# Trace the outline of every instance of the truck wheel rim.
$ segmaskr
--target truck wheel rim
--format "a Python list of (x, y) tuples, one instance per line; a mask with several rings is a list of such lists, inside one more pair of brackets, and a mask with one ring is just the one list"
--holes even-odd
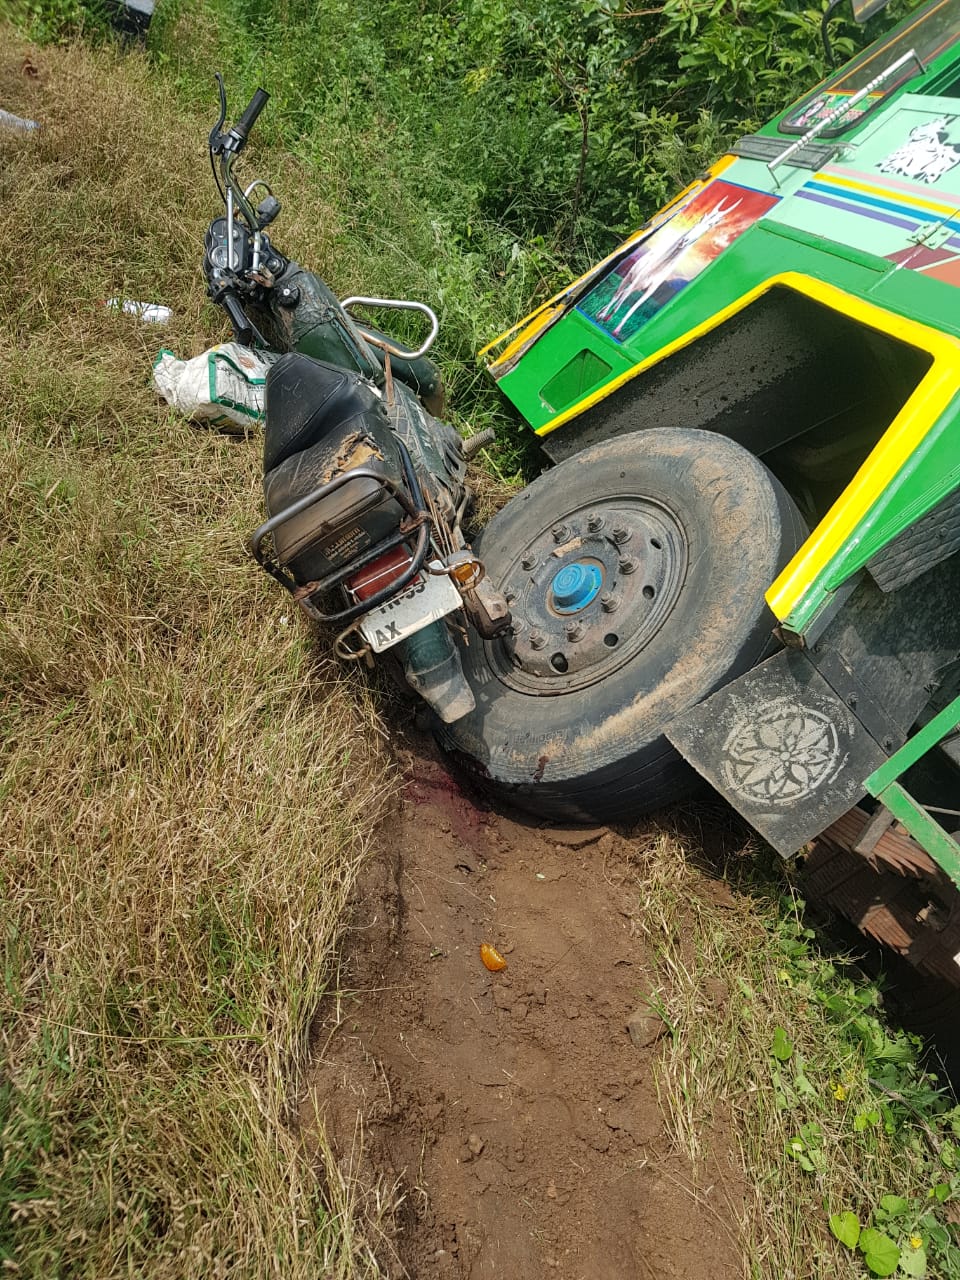
[(685, 532), (673, 513), (656, 501), (640, 495), (617, 495), (572, 507), (536, 532), (495, 578), (509, 601), (514, 620), (513, 635), (486, 643), (490, 666), (504, 685), (544, 697), (567, 693), (599, 683), (626, 664), (662, 630), (679, 597), (687, 572), (688, 550)]

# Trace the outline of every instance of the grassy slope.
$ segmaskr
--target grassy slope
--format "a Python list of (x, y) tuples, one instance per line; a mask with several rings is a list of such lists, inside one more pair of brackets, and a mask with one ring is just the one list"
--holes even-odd
[[(490, 425), (498, 431), (498, 447), (483, 453), (489, 472), (512, 481), (532, 450), (512, 411), (493, 391), (475, 352), (567, 281), (570, 273), (540, 237), (528, 242), (484, 215), (478, 177), (465, 167), (471, 161), (479, 167), (489, 147), (500, 155), (509, 140), (489, 135), (498, 122), (485, 122), (478, 104), (464, 100), (462, 113), (450, 95), (440, 116), (431, 115), (432, 98), (422, 95), (417, 64), (408, 66), (409, 80), (382, 76), (383, 47), (365, 28), (380, 8), (335, 0), (318, 8), (295, 1), (263, 5), (247, 0), (165, 0), (150, 31), (153, 64), (182, 101), (194, 103), (210, 123), (215, 107), (214, 68), (224, 71), (232, 115), (236, 116), (258, 84), (273, 94), (243, 161), (243, 173), (267, 176), (284, 206), (271, 232), (281, 247), (319, 271), (337, 293), (423, 299), (436, 309), (442, 325), (433, 353), (443, 369), (452, 421), (465, 435)], [(422, 337), (422, 323), (396, 314), (389, 318), (390, 331), (411, 339)], [(197, 178), (212, 195), (211, 179), (197, 168)]]
[[(0, 991), (1, 1247), (26, 1276), (360, 1276), (377, 1274), (354, 1223), (351, 1193), (330, 1165), (318, 1178), (301, 1158), (286, 1122), (303, 1058), (309, 1013), (334, 974), (340, 911), (390, 778), (365, 685), (324, 662), (322, 649), (245, 558), (241, 541), (259, 507), (257, 448), (196, 431), (159, 411), (145, 375), (159, 340), (191, 353), (224, 334), (201, 297), (197, 250), (213, 196), (202, 145), (209, 119), (192, 111), (195, 66), (216, 53), (214, 33), (181, 10), (177, 40), (190, 43), (189, 72), (77, 49), (28, 50), (7, 33), (0, 60), (3, 105), (46, 122), (39, 138), (0, 136), (0, 182), (8, 252), (0, 288), (0, 401), (3, 405), (0, 675), (4, 985)], [(865, 1220), (889, 1191), (909, 1202), (892, 1235), (921, 1230), (930, 1246), (927, 1191), (941, 1178), (952, 1196), (952, 1171), (932, 1158), (915, 1114), (869, 1083), (879, 1079), (931, 1116), (941, 1109), (902, 1039), (885, 1036), (868, 1008), (876, 995), (817, 957), (775, 875), (752, 883), (739, 862), (737, 906), (700, 900), (680, 842), (655, 840), (639, 867), (645, 922), (662, 961), (663, 990), (653, 993), (673, 1027), (660, 1078), (676, 1143), (702, 1158), (713, 1124), (735, 1123), (742, 1136), (749, 1266), (758, 1277), (864, 1275), (862, 1260), (831, 1245), (825, 1214), (850, 1207)], [(440, 296), (445, 321), (459, 335), (447, 353), (462, 401), (480, 406), (462, 350), (509, 319), (532, 282), (521, 254), (499, 297), (489, 284), (506, 266), (465, 252), (462, 240), (407, 199), (388, 121), (382, 133), (349, 141), (347, 132), (302, 139), (297, 160), (267, 146), (257, 152), (285, 203), (280, 241), (326, 272), (335, 287)], [(113, 294), (167, 301), (178, 317), (171, 331), (146, 330), (98, 305)], [(371, 203), (357, 202), (357, 156), (367, 164)], [(953, 1161), (949, 1131), (937, 1125), (940, 1150)], [(720, 975), (727, 995), (706, 992), (705, 978)], [(930, 1274), (948, 1275), (940, 1253)]]
[[(149, 363), (159, 340), (193, 352), (223, 333), (202, 301), (196, 267), (208, 202), (202, 120), (179, 113), (141, 60), (57, 48), (28, 54), (39, 79), (21, 72), (27, 52), (5, 31), (0, 70), (4, 106), (45, 122), (37, 138), (0, 137), (0, 181), (6, 254), (0, 293), (0, 402), (3, 406), (0, 672), (3, 824), (0, 1021), (2, 1142), (0, 1256), (15, 1256), (21, 1275), (356, 1275), (348, 1220), (332, 1223), (321, 1207), (318, 1182), (283, 1123), (304, 1057), (309, 1016), (330, 977), (343, 900), (389, 785), (374, 714), (362, 683), (326, 661), (276, 591), (251, 569), (242, 541), (259, 507), (257, 446), (202, 433), (162, 413), (148, 384)], [(163, 335), (105, 310), (100, 300), (113, 294), (164, 298), (180, 320)], [(310, 251), (323, 253), (319, 231), (307, 230)]]

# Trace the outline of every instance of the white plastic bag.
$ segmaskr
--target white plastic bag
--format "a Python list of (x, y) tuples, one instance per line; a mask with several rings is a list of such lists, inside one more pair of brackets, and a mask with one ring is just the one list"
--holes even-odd
[(249, 428), (262, 421), (264, 409), (264, 389), (268, 369), (280, 356), (276, 353), (257, 351), (231, 342), (218, 345), (187, 361), (179, 360), (170, 350), (161, 350), (154, 364), (153, 374), (155, 386), (163, 399), (186, 417), (223, 429)]

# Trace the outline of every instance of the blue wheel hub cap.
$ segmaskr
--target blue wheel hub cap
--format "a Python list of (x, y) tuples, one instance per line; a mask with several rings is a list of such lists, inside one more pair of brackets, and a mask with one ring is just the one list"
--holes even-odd
[(591, 603), (600, 591), (602, 583), (602, 571), (597, 565), (574, 562), (565, 565), (554, 575), (551, 585), (552, 603), (557, 612), (566, 614), (577, 612)]

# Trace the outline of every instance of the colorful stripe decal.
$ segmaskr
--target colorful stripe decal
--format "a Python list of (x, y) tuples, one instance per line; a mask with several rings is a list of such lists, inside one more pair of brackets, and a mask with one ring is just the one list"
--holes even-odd
[(797, 198), (828, 206), (914, 231), (921, 225), (938, 224), (960, 233), (960, 197), (946, 192), (946, 199), (933, 199), (910, 184), (894, 181), (879, 183), (868, 181), (869, 175), (860, 175), (854, 170), (830, 170), (820, 172), (796, 192)]
[(663, 207), (637, 231), (609, 255), (583, 275), (565, 287), (523, 319), (487, 343), (478, 353), (478, 359), (487, 361), (488, 370), (496, 380), (509, 370), (512, 365), (552, 323), (567, 311), (570, 297), (577, 297), (587, 284), (598, 278), (608, 265), (621, 258), (629, 247), (642, 241), (678, 210), (681, 205), (736, 162), (736, 156), (726, 154), (716, 161), (705, 174), (691, 183)]
[(869, 218), (910, 231), (916, 230), (917, 224), (916, 220), (910, 220), (900, 217), (896, 217), (863, 207), (835, 197), (816, 193), (805, 188), (797, 193), (798, 197), (808, 201)]
[[(835, 183), (886, 194), (892, 190), (901, 191), (914, 197), (912, 203), (943, 212), (948, 212), (960, 205), (960, 195), (949, 192), (935, 193), (928, 187), (885, 175), (879, 185), (875, 175), (841, 165), (832, 165), (815, 176), (820, 180), (829, 180)], [(930, 198), (935, 194), (940, 194), (944, 197), (940, 200)]]
[[(831, 202), (868, 216), (874, 216), (874, 210), (885, 210), (903, 215), (912, 219), (914, 223), (925, 222), (940, 224), (960, 232), (960, 222), (953, 216), (938, 215), (908, 207), (904, 204), (856, 193), (839, 190), (819, 182), (809, 182), (797, 194), (802, 198), (811, 198), (810, 193), (821, 193), (829, 196)], [(955, 207), (949, 210), (949, 215), (955, 215), (959, 210)]]

